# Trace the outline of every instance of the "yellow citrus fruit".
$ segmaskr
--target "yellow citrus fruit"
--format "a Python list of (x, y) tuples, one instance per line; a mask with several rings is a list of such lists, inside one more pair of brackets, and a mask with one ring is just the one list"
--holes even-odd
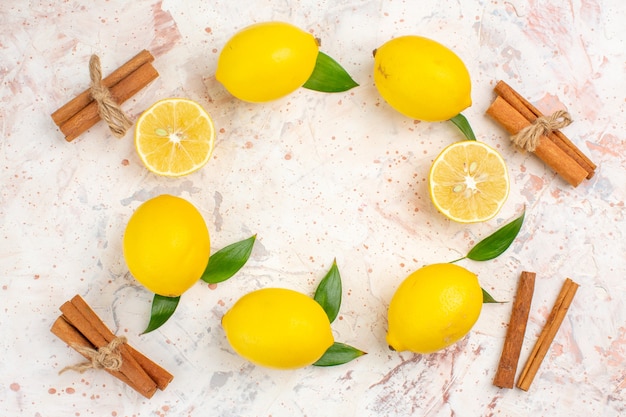
[(462, 267), (449, 263), (428, 265), (414, 272), (403, 281), (392, 298), (388, 311), (388, 326), (387, 341), (390, 347), (398, 352), (406, 350), (418, 353), (431, 353), (451, 345), (459, 340), (469, 332), (479, 317), (482, 306), (482, 291), (476, 275)]
[(411, 118), (426, 121), (441, 121), (450, 119), (471, 105), (471, 83), (468, 71), (461, 59), (453, 52), (442, 44), (422, 36), (402, 36), (391, 40), (375, 50), (374, 80), (377, 88), (383, 98), (394, 108), (401, 113)]
[(181, 198), (169, 195), (160, 195), (141, 204), (129, 219), (123, 238), (123, 254), (130, 272), (146, 288), (159, 295), (171, 297), (179, 296), (194, 284), (202, 275), (207, 265), (210, 253), (210, 239), (208, 229), (200, 212), (189, 202)]
[(209, 160), (214, 147), (215, 137), (215, 131), (212, 119), (199, 104), (191, 100), (180, 98), (168, 98), (155, 103), (140, 116), (136, 124), (135, 133), (135, 146), (141, 160), (151, 172), (164, 176), (177, 177), (189, 174), (202, 168)]
[(301, 293), (288, 289), (268, 288), (251, 292), (241, 297), (223, 317), (221, 322), (229, 342), (237, 354), (258, 365), (279, 369), (294, 369), (310, 365), (318, 360), (334, 342), (329, 320), (324, 310), (315, 300)]
[(225, 45), (218, 58), (216, 77), (232, 95), (242, 100), (252, 102), (267, 102), (287, 95), (299, 88), (306, 82), (313, 72), (319, 51), (318, 43), (312, 35), (290, 24), (282, 22), (265, 22), (248, 26), (234, 35)]
[(431, 167), (429, 175), (429, 187), (431, 199), (438, 210), (450, 219), (464, 223), (478, 222), (485, 221), (495, 216), (504, 204), (509, 194), (509, 179), (506, 164), (498, 152), (482, 142), (471, 140), (465, 140), (453, 144), (445, 148), (436, 158)]

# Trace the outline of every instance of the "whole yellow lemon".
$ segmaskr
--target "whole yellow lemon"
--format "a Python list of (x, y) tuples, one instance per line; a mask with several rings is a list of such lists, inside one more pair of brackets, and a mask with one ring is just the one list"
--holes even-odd
[(193, 285), (202, 275), (207, 265), (210, 254), (210, 236), (205, 222), (200, 212), (189, 202), (184, 199), (169, 195), (161, 195), (148, 200), (140, 205), (130, 218), (123, 237), (123, 254), (130, 272), (137, 280), (149, 290), (159, 295), (171, 297), (179, 296)]
[(223, 317), (221, 321), (229, 343), (238, 354), (255, 364), (276, 369), (294, 369), (310, 365), (317, 361), (334, 342), (329, 320), (324, 310), (314, 299), (296, 291), (278, 288), (268, 288), (254, 291), (242, 296)]
[(420, 36), (402, 36), (391, 40), (375, 50), (374, 77), (375, 84), (380, 94), (394, 109), (411, 118), (426, 121), (441, 121), (450, 119), (471, 105), (471, 83), (468, 71), (461, 59), (452, 51), (436, 41)]
[(319, 51), (318, 43), (312, 35), (290, 24), (282, 22), (265, 22), (249, 26), (236, 33), (225, 45), (220, 53), (217, 64), (216, 77), (232, 95), (242, 100), (252, 102), (265, 102), (277, 99), (291, 93), (302, 86), (311, 75), (314, 69)]
[(479, 317), (482, 307), (482, 290), (475, 274), (462, 267), (453, 264), (443, 263), (426, 266), (409, 275), (401, 284), (392, 298), (388, 311), (388, 325), (387, 342), (392, 349), (399, 351), (407, 350), (417, 353), (431, 353), (451, 345), (459, 340), (469, 332)]

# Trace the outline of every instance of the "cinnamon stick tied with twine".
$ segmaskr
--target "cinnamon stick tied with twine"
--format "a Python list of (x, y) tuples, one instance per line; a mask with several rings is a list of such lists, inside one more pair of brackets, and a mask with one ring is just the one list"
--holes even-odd
[(563, 284), (559, 294), (545, 325), (541, 332), (523, 369), (517, 382), (517, 387), (527, 392), (538, 371), (540, 366), (550, 347), (568, 311), (579, 285), (568, 277)]
[(82, 372), (92, 368), (105, 370), (131, 387), (147, 398), (151, 398), (158, 389), (164, 390), (172, 380), (174, 376), (126, 343), (126, 338), (115, 336), (90, 307), (81, 296), (77, 295), (69, 301), (63, 304), (60, 308), (63, 315), (57, 318), (50, 331), (86, 358), (88, 362), (82, 362), (62, 369), (60, 373), (70, 370)]
[(101, 120), (105, 120), (109, 125), (114, 135), (121, 138), (132, 124), (132, 123), (120, 108), (121, 104), (130, 98), (159, 76), (158, 72), (152, 65), (154, 58), (149, 51), (143, 50), (109, 75), (103, 79), (101, 71), (99, 58), (94, 54), (90, 60), (90, 68), (91, 87), (74, 98), (54, 112), (51, 116), (54, 122), (65, 136), (66, 141), (72, 141)]
[(486, 112), (490, 116), (501, 125), (512, 135), (511, 140), (519, 148), (533, 153), (549, 166), (571, 185), (577, 187), (583, 180), (592, 178), (595, 172), (596, 166), (590, 159), (559, 130), (572, 122), (570, 115), (565, 111), (558, 111), (548, 116), (544, 116), (538, 109), (507, 84), (503, 81), (499, 81), (494, 88), (497, 96)]

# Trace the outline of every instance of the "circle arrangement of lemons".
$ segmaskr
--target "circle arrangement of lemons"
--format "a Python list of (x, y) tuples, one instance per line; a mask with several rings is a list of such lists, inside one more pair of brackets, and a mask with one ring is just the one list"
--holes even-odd
[(210, 236), (205, 222), (200, 212), (189, 202), (181, 198), (169, 195), (161, 195), (148, 200), (140, 205), (128, 221), (123, 238), (123, 255), (130, 272), (137, 281), (156, 294), (169, 297), (179, 296), (200, 279), (207, 265), (210, 251)]
[[(268, 288), (248, 293), (239, 299), (221, 319), (228, 342), (238, 354), (256, 364), (276, 369), (294, 369), (315, 363), (334, 342), (329, 320), (321, 306), (312, 298), (292, 290)], [(166, 297), (180, 296), (198, 280), (206, 268), (210, 251), (210, 237), (202, 216), (192, 204), (181, 198), (163, 195), (144, 202), (132, 215), (125, 230), (123, 246), (124, 256), (131, 274), (150, 291)], [(389, 307), (387, 341), (392, 349), (426, 353), (435, 352), (456, 342), (466, 335), (478, 319), (482, 306), (482, 291), (475, 274), (455, 264), (433, 264), (420, 269), (407, 277), (394, 294)], [(417, 36), (403, 36), (389, 41), (375, 51), (374, 79), (377, 90), (394, 109), (411, 118), (427, 121), (442, 121), (452, 118), (471, 105), (471, 81), (465, 65), (451, 50), (432, 40)], [(246, 27), (228, 41), (219, 55), (216, 77), (235, 98), (251, 102), (267, 102), (289, 94), (302, 86), (312, 74), (319, 51), (318, 43), (310, 33), (284, 22), (265, 22)], [(494, 216), (507, 198), (509, 185), (506, 167), (498, 152), (479, 142), (465, 141), (448, 146), (435, 160), (429, 173), (429, 187), (432, 200), (437, 209), (451, 219), (462, 222), (484, 221)], [(176, 177), (196, 171), (207, 163), (214, 148), (215, 130), (211, 118), (198, 103), (185, 99), (171, 98), (157, 102), (140, 116), (135, 131), (136, 149), (142, 161), (149, 170), (160, 175)]]
[(279, 369), (294, 369), (310, 365), (317, 361), (334, 342), (329, 320), (324, 310), (315, 300), (301, 293), (292, 290), (277, 288), (266, 288), (251, 292), (240, 298), (222, 318), (222, 325), (230, 344), (239, 355), (258, 365)]
[(439, 211), (452, 220), (464, 223), (481, 222), (493, 218), (500, 210), (507, 199), (509, 192), (509, 179), (506, 164), (498, 152), (482, 142), (468, 140), (455, 143), (447, 147), (437, 156), (432, 165), (429, 174), (429, 189), (432, 202)]
[(376, 49), (374, 60), (374, 79), (376, 87), (381, 95), (394, 109), (411, 118), (426, 121), (441, 121), (450, 119), (471, 105), (471, 83), (468, 71), (461, 59), (453, 52), (442, 44), (427, 38), (418, 36), (403, 36), (391, 40)]
[(388, 309), (388, 325), (387, 342), (392, 349), (399, 351), (405, 350), (425, 354), (440, 350), (458, 341), (469, 332), (477, 320), (481, 311), (483, 302), (482, 291), (476, 275), (464, 268), (451, 263), (428, 265), (414, 272), (403, 281), (393, 296)]
[(225, 45), (218, 58), (216, 77), (233, 96), (248, 102), (265, 102), (277, 99), (291, 93), (302, 86), (311, 75), (314, 69), (319, 51), (318, 43), (312, 35), (290, 24), (282, 22), (265, 22), (248, 26), (234, 35)]

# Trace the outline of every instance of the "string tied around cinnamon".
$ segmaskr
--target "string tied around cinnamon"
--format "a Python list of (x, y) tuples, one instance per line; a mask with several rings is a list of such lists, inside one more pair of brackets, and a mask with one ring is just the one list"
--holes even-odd
[(68, 370), (73, 370), (82, 373), (89, 369), (105, 369), (113, 371), (119, 371), (122, 365), (122, 356), (119, 348), (128, 340), (123, 336), (116, 337), (106, 345), (99, 348), (97, 350), (89, 347), (77, 346), (73, 346), (74, 349), (88, 358), (88, 361), (65, 367), (58, 373), (60, 374)]
[(113, 98), (109, 89), (103, 84), (100, 60), (96, 54), (91, 56), (89, 63), (89, 69), (91, 82), (90, 91), (91, 96), (96, 102), (98, 106), (98, 111), (100, 118), (106, 122), (114, 135), (119, 138), (123, 137), (127, 131), (132, 126), (132, 122), (125, 114), (118, 103)]
[(541, 137), (555, 131), (567, 126), (572, 123), (572, 119), (569, 113), (563, 110), (558, 110), (548, 116), (541, 116), (527, 126), (511, 137), (511, 141), (519, 148), (530, 152), (534, 152), (538, 145)]

